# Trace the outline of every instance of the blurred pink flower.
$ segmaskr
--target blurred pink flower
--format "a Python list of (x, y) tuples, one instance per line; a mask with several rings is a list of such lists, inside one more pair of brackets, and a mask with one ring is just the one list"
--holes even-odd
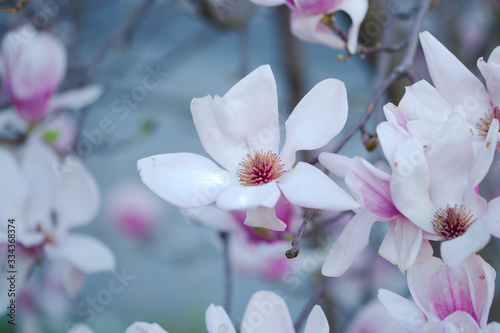
[(81, 88), (66, 92), (58, 96), (55, 95), (65, 74), (67, 63), (67, 56), (65, 47), (57, 38), (47, 32), (37, 32), (33, 26), (26, 24), (6, 34), (2, 43), (1, 54), (3, 79), (9, 96), (15, 108), (21, 117), (32, 123), (40, 121), (45, 115), (54, 110), (65, 107), (74, 108), (79, 108), (95, 101), (102, 94), (102, 87), (95, 85)]
[(467, 259), (457, 268), (452, 268), (445, 264), (440, 259), (433, 257), (424, 258), (408, 269), (408, 284), (414, 303), (388, 290), (379, 289), (379, 299), (389, 313), (398, 323), (411, 332), (418, 332), (435, 333), (447, 331), (474, 332), (500, 332), (500, 324), (496, 323), (487, 324), (489, 312), (494, 294), (495, 270), (478, 255), (474, 254)]
[(379, 301), (372, 301), (363, 307), (356, 315), (344, 332), (347, 333), (409, 333), (409, 331), (405, 329), (394, 320), (385, 309)]
[(134, 239), (143, 240), (150, 236), (153, 231), (155, 226), (162, 217), (162, 213), (160, 205), (161, 201), (149, 191), (140, 184), (129, 182), (122, 182), (114, 187), (109, 193), (108, 200), (107, 212), (111, 220), (115, 224), (116, 228), (126, 235)]
[(245, 225), (284, 231), (287, 225), (277, 218), (274, 207), (282, 194), (291, 203), (302, 207), (333, 210), (346, 210), (355, 208), (359, 205), (343, 190), (321, 171), (308, 163), (299, 162), (294, 166), (297, 151), (317, 149), (324, 146), (340, 132), (347, 120), (347, 97), (344, 84), (336, 79), (328, 79), (319, 83), (301, 100), (285, 123), (286, 131), (286, 143), (278, 156), (280, 138), (276, 86), (272, 70), (267, 64), (255, 70), (240, 81), (222, 97), (206, 97), (192, 99), (191, 108), (194, 122), (204, 148), (223, 168), (218, 166), (206, 157), (188, 153), (177, 153), (152, 156), (139, 160), (137, 166), (143, 183), (161, 198), (175, 205), (185, 208), (201, 207), (215, 202), (219, 208), (227, 210), (247, 210)]

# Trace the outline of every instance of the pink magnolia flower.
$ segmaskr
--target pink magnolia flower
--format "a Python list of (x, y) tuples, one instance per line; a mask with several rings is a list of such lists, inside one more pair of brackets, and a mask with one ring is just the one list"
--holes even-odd
[(414, 302), (408, 300), (387, 290), (379, 289), (379, 299), (392, 317), (402, 326), (410, 332), (424, 332), (428, 333), (447, 332), (500, 332), (500, 324), (496, 323), (487, 324), (488, 316), (494, 294), (494, 282), (496, 274), (493, 268), (478, 255), (472, 255), (456, 268), (452, 268), (445, 264), (440, 259), (433, 257), (429, 257), (417, 263), (408, 269), (408, 286)]
[[(114, 269), (115, 261), (112, 252), (101, 242), (90, 236), (70, 232), (71, 229), (88, 224), (97, 214), (99, 207), (99, 191), (94, 179), (80, 161), (71, 170), (61, 175), (59, 179), (54, 166), (60, 162), (59, 157), (44, 143), (33, 138), (16, 154), (20, 155), (19, 159), (10, 151), (0, 147), (0, 163), (3, 171), (0, 175), (0, 187), (4, 189), (0, 195), (0, 239), (7, 240), (8, 219), (14, 218), (16, 231), (16, 250), (22, 251), (23, 256), (18, 256), (16, 263), (21, 274), (25, 274), (35, 262), (43, 257), (69, 265), (71, 271), (67, 275), (67, 285), (71, 286), (76, 283), (80, 283), (80, 279), (73, 278), (81, 272), (88, 274)], [(2, 302), (7, 294), (2, 292), (1, 298)], [(6, 272), (2, 266), (2, 279)], [(24, 281), (19, 277), (19, 287)]]
[(380, 255), (397, 266), (403, 272), (414, 263), (423, 244), (427, 243), (425, 233), (410, 221), (395, 207), (391, 194), (391, 176), (375, 167), (365, 160), (358, 157), (351, 159), (343, 156), (330, 153), (321, 153), (318, 160), (329, 170), (339, 177), (344, 178), (347, 185), (361, 206), (356, 210), (356, 214), (348, 223), (332, 248), (322, 268), (323, 275), (330, 276), (342, 276), (368, 244), (370, 232), (374, 221), (387, 221), (389, 229), (379, 250)]
[(3, 79), (9, 96), (15, 108), (21, 117), (32, 123), (38, 122), (48, 113), (62, 107), (79, 108), (95, 101), (102, 94), (102, 87), (95, 85), (72, 90), (55, 97), (60, 83), (65, 75), (67, 63), (67, 55), (63, 44), (51, 34), (44, 32), (37, 32), (33, 26), (26, 24), (17, 29), (6, 34), (2, 43), (1, 54)]
[(479, 59), (477, 65), (486, 81), (487, 89), (481, 81), (471, 72), (444, 46), (434, 37), (428, 32), (424, 32), (420, 34), (420, 38), (430, 75), (437, 90), (444, 99), (453, 106), (463, 106), (466, 112), (467, 121), (476, 138), (484, 140), (492, 123), (492, 119), (500, 120), (500, 47), (497, 47), (490, 56), (489, 60), (486, 63), (483, 58)]
[(379, 301), (372, 301), (364, 306), (356, 315), (344, 332), (347, 333), (408, 333), (409, 331), (405, 329), (394, 320), (385, 309)]
[(258, 68), (240, 81), (222, 97), (206, 97), (192, 99), (191, 108), (194, 122), (204, 148), (222, 168), (203, 156), (187, 153), (177, 153), (152, 156), (139, 160), (137, 166), (143, 183), (161, 198), (175, 205), (185, 208), (201, 207), (215, 202), (219, 208), (226, 210), (247, 210), (245, 225), (283, 231), (287, 225), (276, 217), (274, 207), (282, 194), (290, 203), (302, 207), (333, 210), (346, 210), (355, 208), (359, 205), (343, 190), (321, 171), (310, 164), (299, 162), (294, 166), (297, 151), (317, 149), (329, 142), (344, 126), (347, 116), (347, 97), (343, 83), (334, 79), (328, 79), (319, 83), (301, 100), (285, 123), (286, 141), (279, 155), (279, 122), (275, 79), (270, 68), (267, 64)]
[[(352, 54), (357, 53), (357, 47), (359, 30), (368, 10), (368, 0), (251, 0), (258, 5), (271, 6), (280, 5), (286, 3), (291, 10), (291, 30), (294, 35), (303, 40), (308, 42), (324, 44), (336, 49), (342, 49), (346, 48)], [(331, 29), (325, 21), (331, 20), (337, 11), (343, 11), (348, 14), (352, 22), (348, 32), (347, 43)]]

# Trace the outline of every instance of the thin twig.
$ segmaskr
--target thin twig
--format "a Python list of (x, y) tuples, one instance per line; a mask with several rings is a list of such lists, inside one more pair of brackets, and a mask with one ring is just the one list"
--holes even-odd
[[(388, 77), (384, 80), (375, 92), (370, 102), (366, 108), (363, 114), (354, 125), (343, 137), (340, 142), (336, 145), (332, 151), (333, 153), (337, 153), (351, 137), (355, 133), (365, 124), (371, 115), (375, 105), (380, 98), (384, 95), (386, 91), (395, 81), (404, 76), (409, 77), (412, 81), (416, 78), (412, 69), (414, 59), (418, 43), (418, 36), (422, 22), (431, 0), (420, 0), (417, 13), (415, 17), (415, 22), (407, 37), (408, 44), (403, 58), (399, 65), (395, 67)], [(314, 164), (318, 162), (318, 158), (317, 157), (308, 162)]]
[(295, 331), (299, 331), (309, 314), (313, 308), (316, 304), (318, 300), (325, 291), (327, 283), (329, 279), (328, 277), (324, 276), (321, 281), (317, 286), (312, 296), (307, 303), (301, 312), (294, 325)]
[(405, 48), (408, 44), (406, 40), (404, 40), (399, 43), (394, 45), (380, 45), (369, 47), (364, 46), (360, 45), (358, 46), (359, 52), (360, 53), (364, 55), (380, 52), (384, 52), (391, 53), (400, 51)]
[(306, 215), (299, 229), (292, 242), (292, 248), (288, 250), (287, 250), (285, 254), (288, 259), (292, 259), (298, 256), (298, 255), (300, 251), (300, 245), (301, 239), (307, 226), (311, 219), (315, 211), (315, 209), (310, 209)]
[(225, 286), (224, 308), (227, 314), (230, 315), (231, 305), (232, 283), (231, 265), (230, 261), (229, 246), (229, 236), (228, 232), (222, 231), (224, 232), (219, 233), (223, 243), (224, 267), (225, 283), (224, 288)]

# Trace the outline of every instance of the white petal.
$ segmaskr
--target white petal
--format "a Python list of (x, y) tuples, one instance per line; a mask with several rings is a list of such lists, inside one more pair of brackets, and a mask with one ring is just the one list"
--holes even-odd
[(253, 295), (245, 311), (241, 328), (241, 333), (252, 333), (256, 332), (263, 333), (290, 333), (295, 332), (291, 318), (287, 307), (284, 301), (281, 297), (274, 293), (266, 291), (259, 291)]
[(285, 169), (290, 168), (295, 161), (295, 153), (300, 150), (311, 150), (321, 148), (334, 138), (343, 128), (347, 119), (348, 104), (345, 86), (341, 81), (334, 79), (328, 79), (322, 81), (314, 86), (304, 97), (295, 108), (285, 123), (286, 131), (286, 139), (285, 144), (280, 154), (280, 158), (285, 165)]
[(259, 150), (277, 152), (279, 147), (279, 124), (277, 94), (276, 85), (273, 74), (268, 64), (259, 67), (240, 81), (227, 92), (222, 99), (216, 95), (215, 99), (209, 96), (192, 99), (191, 108), (194, 123), (201, 141), (206, 151), (221, 165), (228, 170), (234, 172), (238, 169), (238, 166), (247, 155)]
[(348, 223), (345, 227), (342, 233), (333, 246), (322, 268), (322, 274), (326, 276), (335, 277), (343, 275), (346, 270), (351, 266), (354, 261), (368, 244), (371, 228), (377, 217), (370, 214), (361, 213), (355, 215)]
[(349, 1), (341, 1), (328, 13), (339, 11), (344, 11), (350, 16), (352, 23), (349, 29), (348, 34), (347, 48), (351, 54), (355, 54), (357, 51), (357, 46), (359, 30), (368, 10), (368, 0), (351, 0)]
[(413, 303), (390, 291), (383, 289), (379, 289), (378, 297), (381, 302), (390, 315), (402, 326), (411, 332), (422, 332), (422, 331), (427, 321), (423, 312)]
[(479, 333), (500, 333), (500, 323), (496, 322), (492, 322), (478, 332)]
[(353, 159), (347, 157), (342, 155), (325, 152), (321, 152), (318, 158), (319, 162), (323, 165), (333, 174), (341, 178), (345, 178), (348, 172), (352, 169)]
[(236, 333), (234, 326), (233, 326), (229, 317), (224, 309), (220, 306), (214, 306), (212, 303), (207, 310), (205, 314), (206, 326), (209, 333)]
[[(61, 174), (61, 180), (58, 194), (57, 209), (57, 215), (58, 223), (69, 228), (75, 228), (89, 223), (98, 213), (100, 205), (100, 196), (98, 186), (94, 178), (79, 159), (77, 165), (68, 172)], [(63, 163), (63, 165), (69, 165), (68, 158)]]
[(225, 189), (230, 183), (230, 174), (221, 169), (210, 160), (202, 156), (189, 153), (176, 153), (172, 154), (165, 154), (153, 156), (141, 159), (137, 163), (137, 167), (141, 177), (142, 182), (159, 197), (174, 205), (185, 208), (193, 208), (203, 206), (214, 202), (221, 191)]
[(412, 222), (419, 227), (428, 232), (433, 233), (432, 221), (435, 213), (435, 208), (429, 196), (430, 177), (429, 171), (422, 147), (415, 139), (407, 139), (399, 145), (395, 155), (393, 167), (393, 173), (391, 181), (391, 194), (395, 207)]
[(46, 244), (45, 247), (46, 256), (52, 260), (60, 260), (69, 264), (85, 273), (90, 274), (103, 271), (111, 271), (115, 269), (115, 257), (108, 247), (98, 240), (90, 236), (79, 234), (68, 234), (65, 238), (58, 240), (58, 244)]
[(68, 265), (63, 268), (63, 280), (64, 288), (70, 297), (72, 298), (76, 297), (83, 287), (86, 280), (86, 274), (83, 272)]
[(220, 208), (226, 210), (244, 210), (248, 208), (254, 208), (258, 206), (262, 206), (270, 208), (274, 208), (281, 194), (278, 187), (274, 181), (258, 186), (251, 186), (231, 185), (224, 189), (217, 198), (216, 204)]
[(85, 324), (81, 323), (76, 323), (78, 324), (73, 325), (69, 331), (67, 332), (70, 333), (94, 333), (94, 332), (90, 327)]
[(324, 313), (319, 305), (315, 305), (311, 311), (309, 315), (305, 326), (304, 333), (329, 333), (329, 325), (326, 317)]
[[(4, 225), (5, 221), (9, 218), (20, 218), (28, 191), (28, 187), (20, 171), (19, 165), (14, 156), (4, 148), (0, 147), (0, 163), (2, 170), (0, 174), (0, 218), (2, 219), (0, 225)], [(8, 233), (6, 229), (4, 233)], [(0, 232), (5, 230), (0, 229)]]
[(244, 224), (253, 227), (260, 227), (276, 231), (282, 231), (286, 230), (287, 224), (277, 218), (275, 208), (270, 208), (259, 206), (259, 207), (248, 209)]
[(383, 122), (378, 125), (376, 130), (382, 149), (387, 160), (392, 167), (394, 167), (394, 159), (395, 155), (400, 143), (409, 137), (409, 133), (403, 133), (400, 127), (396, 125), (387, 122)]
[(217, 230), (235, 232), (242, 229), (238, 222), (229, 211), (224, 210), (220, 209), (214, 205), (210, 205), (202, 207), (182, 210), (185, 216), (192, 220), (201, 224)]
[(313, 43), (318, 43), (326, 45), (335, 49), (344, 49), (346, 45), (344, 41), (323, 24), (320, 22), (324, 14), (314, 15), (309, 15), (297, 10), (293, 10), (291, 16), (291, 30), (293, 34), (302, 40)]
[(446, 99), (453, 105), (464, 105), (466, 109), (470, 112), (468, 119), (475, 119), (485, 113), (489, 106), (489, 99), (483, 83), (475, 76), (444, 46), (433, 36), (428, 31), (420, 33), (420, 39), (431, 77), (435, 86), (442, 95)]
[(95, 102), (102, 94), (104, 90), (102, 85), (96, 84), (91, 85), (66, 91), (54, 96), (50, 102), (49, 107), (51, 110), (55, 110), (61, 108), (79, 109)]
[(285, 173), (280, 179), (278, 185), (286, 199), (293, 204), (303, 207), (310, 208), (332, 210), (349, 210), (358, 208), (359, 204), (346, 192), (338, 186), (335, 182), (314, 166), (300, 161), (295, 168)]
[(126, 329), (125, 333), (168, 333), (168, 332), (162, 329), (159, 325), (155, 323), (151, 324), (143, 322), (134, 322), (133, 324)]
[(255, 4), (265, 6), (277, 6), (285, 3), (285, 1), (283, 0), (250, 0)]

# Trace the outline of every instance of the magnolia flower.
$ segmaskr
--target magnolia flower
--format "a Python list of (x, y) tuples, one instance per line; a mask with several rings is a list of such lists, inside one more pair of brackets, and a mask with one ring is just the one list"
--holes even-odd
[(384, 153), (392, 169), (390, 188), (393, 204), (403, 215), (424, 232), (424, 239), (444, 241), (440, 250), (446, 263), (456, 266), (463, 260), (486, 245), (489, 240), (492, 227), (498, 220), (500, 208), (500, 197), (488, 202), (477, 193), (476, 188), (488, 171), (493, 160), (498, 133), (498, 120), (493, 121), (485, 139), (479, 149), (473, 150), (472, 136), (464, 114), (459, 112), (452, 112), (445, 122), (410, 120), (404, 129), (393, 121), (379, 124), (377, 131)]
[[(357, 53), (357, 47), (359, 30), (368, 10), (368, 0), (250, 0), (258, 5), (271, 6), (280, 5), (286, 3), (291, 10), (291, 30), (294, 35), (303, 40), (308, 42), (324, 44), (336, 49), (342, 49), (346, 48), (352, 54)], [(339, 11), (343, 11), (348, 14), (352, 22), (348, 32), (347, 41), (346, 43), (342, 37), (337, 35), (330, 25), (332, 24), (334, 15)]]
[[(278, 295), (272, 292), (266, 291), (259, 291), (254, 294), (250, 300), (245, 312), (239, 332), (244, 333), (250, 333), (254, 332), (265, 333), (293, 333), (295, 332), (289, 311), (284, 300)], [(205, 316), (208, 333), (236, 333), (236, 330), (232, 324), (228, 315), (222, 307), (211, 304), (206, 311)], [(319, 305), (315, 305), (310, 313), (305, 326), (304, 333), (329, 333), (329, 326), (326, 317)], [(127, 329), (125, 333), (167, 333), (161, 327), (156, 324), (149, 324), (141, 322), (136, 322)]]
[[(20, 157), (19, 161), (13, 153), (0, 147), (0, 163), (3, 171), (0, 175), (0, 186), (3, 190), (0, 196), (0, 239), (4, 242), (8, 239), (7, 234), (9, 219), (14, 219), (16, 231), (16, 248), (23, 256), (16, 256), (16, 264), (21, 275), (26, 273), (35, 262), (43, 257), (66, 264), (68, 271), (65, 277), (70, 293), (75, 283), (80, 283), (80, 279), (74, 279), (81, 272), (88, 274), (102, 271), (113, 270), (115, 263), (113, 254), (103, 243), (90, 236), (70, 232), (71, 229), (88, 224), (97, 214), (99, 207), (99, 191), (94, 179), (80, 161), (70, 170), (58, 175), (55, 167), (60, 161), (59, 157), (45, 144), (33, 138), (26, 143), (21, 152), (17, 152)], [(2, 280), (6, 272), (6, 267), (2, 267)], [(17, 280), (20, 286), (24, 281), (19, 276)], [(2, 301), (6, 298), (7, 292), (0, 295)]]
[(479, 59), (477, 65), (486, 81), (487, 89), (481, 81), (471, 72), (448, 50), (434, 37), (428, 32), (424, 32), (420, 34), (420, 39), (426, 60), (430, 75), (437, 90), (444, 98), (447, 102), (451, 103), (453, 107), (460, 105), (464, 107), (467, 113), (467, 121), (476, 138), (485, 138), (494, 119), (500, 120), (500, 47), (497, 47), (490, 56), (486, 63), (483, 58)]
[(227, 210), (247, 210), (245, 225), (283, 231), (287, 225), (276, 217), (274, 207), (282, 194), (290, 203), (302, 207), (333, 210), (345, 210), (357, 208), (358, 204), (343, 190), (321, 171), (310, 164), (299, 162), (294, 166), (296, 151), (317, 149), (323, 146), (340, 132), (347, 118), (347, 97), (343, 83), (334, 79), (328, 79), (319, 83), (301, 100), (285, 123), (286, 142), (278, 155), (279, 141), (278, 110), (275, 80), (270, 67), (266, 65), (258, 68), (239, 82), (223, 96), (196, 98), (190, 103), (194, 122), (204, 148), (222, 168), (203, 156), (187, 153), (177, 153), (152, 156), (139, 160), (137, 166), (143, 183), (164, 200), (184, 208), (200, 207), (215, 202), (219, 208)]
[(379, 299), (390, 315), (402, 326), (410, 332), (423, 332), (427, 333), (448, 332), (500, 332), (500, 324), (494, 322), (487, 325), (488, 315), (494, 295), (494, 282), (496, 274), (493, 268), (480, 257), (474, 254), (468, 258), (457, 268), (452, 268), (445, 264), (440, 259), (433, 257), (429, 257), (417, 263), (408, 269), (408, 286), (414, 302), (408, 300), (387, 290), (379, 289)]
[(420, 247), (427, 242), (424, 238), (425, 233), (404, 216), (395, 206), (391, 194), (391, 176), (375, 167), (364, 159), (357, 157), (353, 159), (330, 153), (321, 153), (318, 160), (329, 170), (336, 175), (343, 178), (356, 199), (361, 205), (356, 214), (348, 223), (332, 248), (322, 268), (323, 276), (341, 276), (352, 264), (368, 244), (370, 232), (374, 221), (387, 221), (389, 228), (379, 250), (380, 255), (397, 266), (403, 272), (414, 263), (420, 250), (426, 251)]
[(396, 322), (385, 309), (379, 301), (371, 301), (360, 310), (345, 330), (344, 333), (407, 333), (409, 332)]
[(37, 32), (33, 26), (26, 24), (17, 29), (6, 34), (2, 43), (1, 54), (3, 79), (8, 94), (19, 115), (30, 123), (36, 123), (49, 113), (59, 108), (80, 108), (95, 101), (102, 94), (102, 88), (97, 85), (89, 86), (69, 91), (55, 97), (60, 83), (65, 75), (67, 63), (67, 55), (63, 44), (51, 34), (44, 32)]

